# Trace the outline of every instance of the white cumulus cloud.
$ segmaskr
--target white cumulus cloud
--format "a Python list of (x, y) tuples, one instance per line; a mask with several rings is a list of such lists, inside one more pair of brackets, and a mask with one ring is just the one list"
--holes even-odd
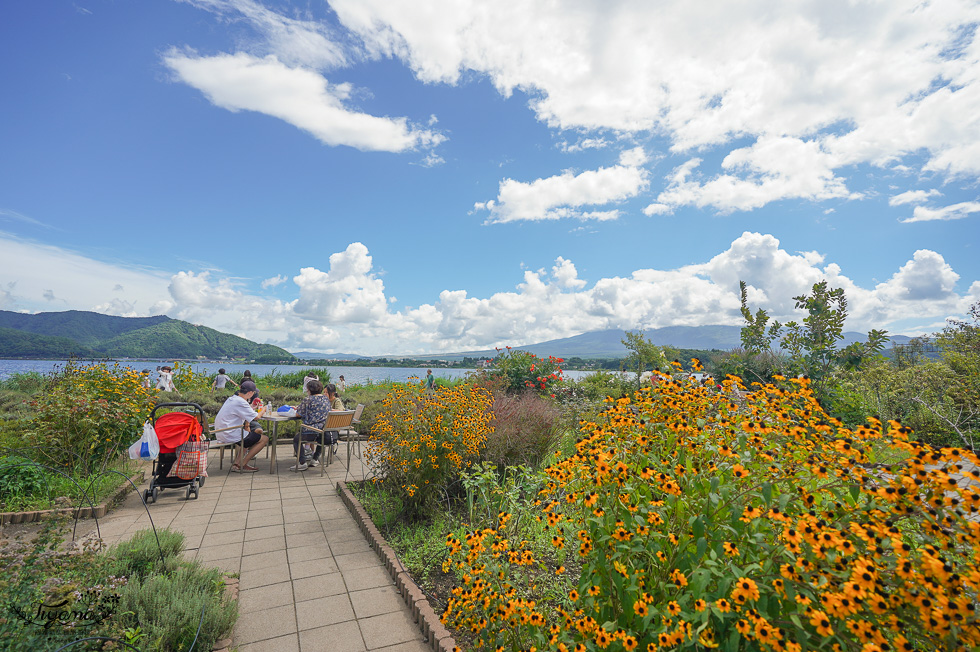
[(397, 152), (438, 145), (445, 137), (435, 132), (410, 125), (407, 119), (374, 116), (351, 109), (343, 105), (351, 92), (348, 84), (332, 84), (318, 72), (307, 68), (288, 66), (272, 55), (260, 58), (244, 53), (199, 56), (192, 52), (173, 49), (163, 59), (179, 80), (203, 92), (213, 104), (231, 111), (247, 110), (263, 113), (283, 120), (311, 134), (324, 143), (331, 146), (346, 145), (360, 150)]
[(488, 77), (503, 96), (522, 90), (538, 119), (553, 128), (580, 132), (582, 148), (589, 139), (599, 142), (607, 133), (654, 134), (666, 137), (675, 156), (715, 154), (725, 161), (721, 168), (706, 169), (684, 186), (668, 186), (649, 213), (664, 213), (660, 206), (710, 206), (722, 212), (751, 209), (782, 199), (858, 198), (846, 180), (858, 164), (937, 172), (940, 179), (980, 173), (980, 68), (980, 5), (972, 0), (919, 1), (781, 2), (761, 0), (707, 5), (685, 1), (565, 4), (538, 0), (419, 0), (408, 4), (381, 0), (330, 0), (341, 23), (361, 40), (369, 56), (400, 58), (425, 83), (459, 84), (470, 71)]
[(641, 166), (648, 160), (642, 148), (635, 148), (621, 153), (619, 164), (577, 173), (569, 169), (558, 175), (529, 182), (523, 182), (508, 178), (500, 182), (497, 199), (475, 204), (475, 209), (489, 211), (488, 223), (500, 223), (524, 220), (553, 220), (565, 218), (604, 220), (616, 219), (619, 215), (617, 210), (597, 211), (582, 210), (587, 206), (599, 206), (622, 201), (636, 196), (648, 187), (648, 171)]
[(931, 208), (924, 206), (916, 206), (913, 211), (913, 217), (902, 220), (900, 222), (907, 223), (943, 220), (956, 220), (965, 218), (975, 213), (980, 212), (980, 202), (971, 201), (969, 202), (963, 202), (940, 208)]

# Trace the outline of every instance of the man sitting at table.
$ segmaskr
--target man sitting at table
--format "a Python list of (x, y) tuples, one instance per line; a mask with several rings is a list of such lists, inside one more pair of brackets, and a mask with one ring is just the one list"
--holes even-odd
[(322, 430), (326, 422), (331, 406), (328, 397), (323, 395), (323, 384), (318, 380), (310, 380), (307, 386), (310, 395), (305, 397), (296, 409), (296, 415), (302, 419), (303, 427), (300, 433), (294, 436), (293, 443), (294, 451), (299, 457), (298, 463), (289, 468), (293, 471), (305, 471), (310, 465), (316, 466), (320, 463), (315, 460), (308, 463), (306, 459), (306, 451), (301, 442), (313, 442), (318, 440), (321, 434), (309, 429), (305, 426), (310, 426)]
[(239, 454), (232, 466), (233, 472), (254, 472), (259, 469), (248, 464), (268, 443), (268, 439), (256, 419), (259, 414), (250, 406), (250, 402), (257, 392), (256, 384), (249, 380), (242, 382), (238, 390), (224, 402), (215, 419), (214, 426), (215, 430), (230, 429), (216, 434), (217, 441), (228, 443), (237, 443), (242, 440), (246, 453), (243, 460)]

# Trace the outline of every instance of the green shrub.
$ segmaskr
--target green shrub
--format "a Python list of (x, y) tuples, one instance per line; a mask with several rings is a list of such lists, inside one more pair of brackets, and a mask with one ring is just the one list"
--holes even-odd
[(119, 611), (126, 616), (121, 624), (139, 628), (144, 635), (145, 649), (176, 652), (190, 649), (196, 638), (194, 649), (209, 650), (222, 634), (228, 631), (237, 619), (237, 605), (223, 600), (224, 583), (221, 569), (207, 568), (191, 561), (169, 574), (132, 578), (121, 591)]
[(152, 574), (172, 571), (178, 564), (180, 556), (184, 549), (184, 535), (180, 532), (167, 529), (157, 529), (155, 535), (152, 529), (140, 530), (128, 540), (119, 543), (109, 550), (108, 554), (113, 560), (113, 574), (133, 578), (143, 578)]
[(0, 457), (0, 501), (5, 505), (15, 497), (39, 494), (47, 490), (47, 475), (42, 467), (22, 457), (15, 456)]
[(139, 435), (155, 398), (153, 391), (142, 387), (140, 373), (115, 363), (100, 362), (82, 365), (70, 360), (63, 371), (53, 378), (51, 387), (33, 398), (30, 405), (34, 411), (25, 438), (36, 447), (43, 460), (71, 472), (77, 471), (88, 473), (104, 468), (122, 454)]
[(376, 424), (374, 437), (369, 441), (366, 452), (369, 463), (374, 466), (391, 490), (397, 492), (411, 514), (418, 514), (443, 490), (456, 480), (460, 471), (478, 459), (492, 426), (492, 397), (487, 390), (470, 385), (460, 385), (452, 388), (440, 386), (428, 391), (420, 382), (406, 384), (396, 384), (385, 400)]
[(5, 391), (18, 392), (24, 394), (31, 394), (42, 391), (47, 387), (51, 380), (50, 376), (34, 371), (30, 372), (14, 373), (9, 377), (0, 381), (0, 390)]
[(529, 352), (507, 347), (503, 350), (499, 350), (498, 356), (494, 359), (492, 368), (488, 374), (501, 378), (507, 392), (514, 393), (522, 393), (529, 389), (545, 394), (554, 394), (554, 389), (560, 382), (562, 378), (561, 364), (563, 359), (550, 356), (546, 359)]
[(555, 402), (531, 391), (518, 394), (501, 394), (496, 396), (493, 403), (494, 429), (487, 437), (487, 443), (481, 458), (501, 467), (516, 465), (525, 465), (535, 468), (553, 450), (563, 429), (562, 411)]

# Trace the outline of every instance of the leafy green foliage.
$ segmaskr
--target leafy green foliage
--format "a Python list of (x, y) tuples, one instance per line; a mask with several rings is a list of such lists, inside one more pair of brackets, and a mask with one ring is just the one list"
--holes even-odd
[(468, 384), (452, 387), (438, 386), (433, 390), (426, 390), (420, 381), (406, 384), (396, 384), (383, 402), (383, 408), (377, 416), (373, 438), (368, 443), (366, 451), (368, 462), (378, 470), (386, 485), (399, 495), (410, 513), (418, 513), (434, 501), (440, 492), (455, 481), (462, 470), (477, 460), (492, 429), (492, 396), (487, 389)]
[(184, 549), (184, 536), (182, 532), (165, 529), (153, 530), (145, 529), (137, 532), (129, 539), (118, 543), (106, 553), (111, 560), (110, 569), (111, 574), (131, 578), (145, 578), (151, 575), (172, 571), (178, 564), (180, 556)]
[(25, 458), (17, 456), (5, 456), (0, 458), (0, 504), (6, 505), (12, 499), (18, 496), (36, 494), (45, 491), (47, 482), (46, 474), (42, 467)]
[(623, 361), (624, 368), (634, 372), (636, 376), (636, 389), (640, 386), (641, 375), (645, 371), (662, 369), (668, 362), (667, 356), (662, 348), (655, 345), (646, 339), (642, 331), (625, 331), (625, 338), (621, 341), (630, 353)]
[(236, 604), (223, 601), (223, 572), (217, 568), (207, 568), (196, 562), (185, 563), (172, 573), (152, 575), (145, 578), (131, 578), (121, 592), (120, 611), (131, 615), (123, 621), (130, 626), (139, 626), (145, 637), (144, 649), (149, 649), (175, 652), (189, 649), (197, 637), (196, 649), (209, 650), (218, 638), (232, 626), (237, 619)]
[(502, 350), (498, 350), (498, 355), (494, 360), (491, 375), (500, 379), (506, 392), (519, 393), (529, 389), (544, 394), (553, 394), (555, 386), (561, 381), (562, 375), (561, 363), (563, 359), (550, 356), (546, 359), (525, 351), (507, 347)]
[(27, 441), (35, 445), (40, 459), (73, 472), (77, 470), (92, 472), (105, 467), (119, 456), (134, 441), (138, 438), (152, 405), (152, 390), (142, 387), (140, 375), (132, 369), (109, 363), (81, 364), (70, 360), (64, 370), (53, 378), (51, 386), (33, 398), (31, 405), (34, 411), (25, 436)]
[(745, 322), (742, 332), (742, 342), (748, 354), (757, 355), (771, 351), (772, 342), (781, 335), (780, 344), (787, 356), (788, 371), (795, 375), (805, 375), (814, 381), (814, 386), (821, 398), (827, 399), (830, 389), (827, 383), (833, 370), (840, 367), (855, 369), (866, 359), (882, 351), (887, 340), (887, 332), (880, 330), (869, 331), (866, 343), (854, 343), (842, 349), (837, 348), (843, 338), (843, 329), (847, 314), (847, 300), (843, 289), (830, 289), (826, 280), (814, 283), (810, 294), (794, 297), (795, 307), (806, 311), (807, 315), (800, 324), (792, 320), (784, 326), (775, 321), (768, 325), (769, 315), (760, 308), (753, 317), (747, 305), (747, 286), (740, 280), (741, 311)]

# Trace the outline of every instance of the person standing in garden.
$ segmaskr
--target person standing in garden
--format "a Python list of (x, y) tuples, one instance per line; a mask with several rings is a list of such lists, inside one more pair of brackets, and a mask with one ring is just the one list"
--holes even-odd
[(427, 374), (425, 380), (426, 385), (426, 389), (430, 390), (434, 389), (435, 379), (431, 369), (427, 369)]
[(224, 368), (220, 368), (212, 386), (212, 394), (215, 390), (224, 389), (229, 382), (237, 388), (239, 385), (227, 375)]
[(240, 454), (232, 465), (232, 472), (254, 472), (259, 469), (248, 464), (268, 443), (268, 437), (264, 433), (257, 420), (258, 413), (249, 405), (258, 390), (253, 381), (243, 381), (234, 395), (230, 396), (222, 405), (214, 421), (215, 430), (231, 429), (215, 434), (218, 441), (226, 443), (237, 443), (242, 440), (245, 451), (244, 459)]
[(160, 367), (158, 380), (156, 386), (157, 390), (171, 392), (176, 391), (173, 380), (172, 368), (169, 366)]
[(344, 376), (340, 374), (337, 386), (338, 393), (344, 393), (346, 390), (346, 382)]

